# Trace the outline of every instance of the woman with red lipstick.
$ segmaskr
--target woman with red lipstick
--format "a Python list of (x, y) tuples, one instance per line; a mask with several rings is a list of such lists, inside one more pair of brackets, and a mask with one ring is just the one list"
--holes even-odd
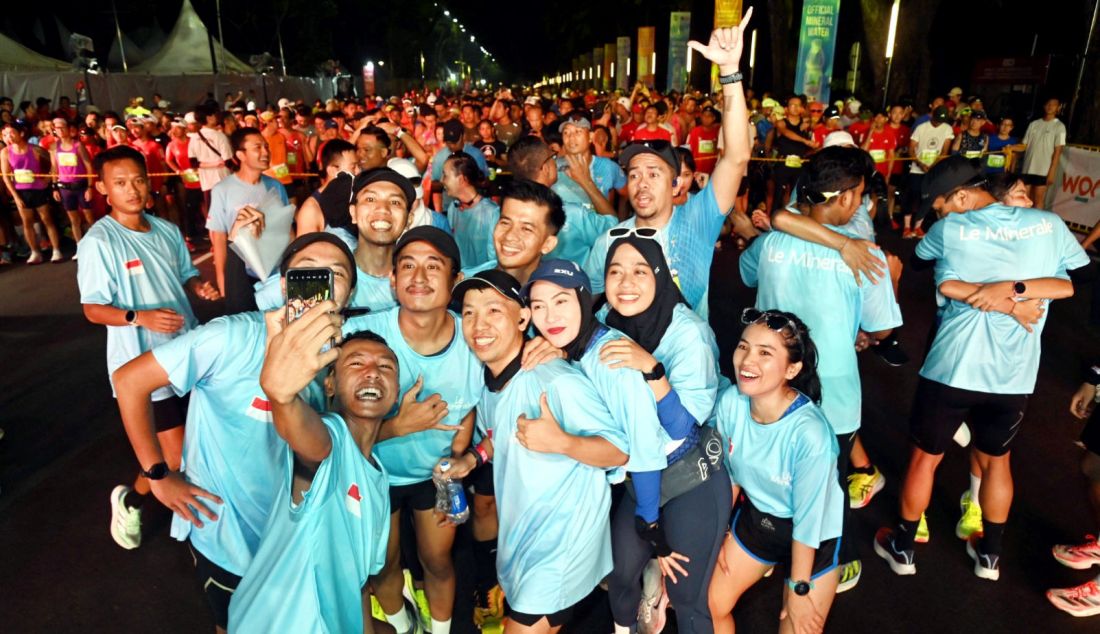
[[(597, 354), (602, 365), (613, 368), (630, 368), (641, 372), (656, 402), (657, 416), (669, 441), (662, 446), (668, 466), (658, 474), (633, 474), (635, 505), (621, 504), (612, 519), (612, 542), (615, 567), (609, 579), (609, 596), (617, 633), (635, 625), (643, 567), (656, 554), (662, 574), (672, 582), (665, 587), (675, 608), (679, 632), (713, 632), (706, 592), (732, 504), (721, 461), (721, 442), (713, 428), (706, 427), (720, 386), (715, 338), (707, 323), (691, 311), (674, 282), (654, 229), (621, 227), (611, 230), (612, 242), (605, 262), (605, 289), (609, 304), (604, 323), (626, 335), (601, 344)], [(654, 501), (653, 490), (643, 486), (648, 477), (660, 482)], [(648, 601), (643, 615), (648, 616)]]
[(723, 392), (715, 409), (716, 427), (721, 434), (734, 497), (740, 498), (709, 587), (709, 600), (716, 633), (734, 633), (733, 609), (744, 592), (762, 578), (775, 564), (784, 563), (787, 574), (779, 632), (822, 632), (838, 583), (839, 545), (846, 494), (839, 485), (837, 469), (838, 443), (829, 423), (817, 405), (822, 391), (817, 374), (817, 352), (804, 323), (791, 313), (746, 308), (741, 317), (745, 327), (732, 359), (737, 383)]

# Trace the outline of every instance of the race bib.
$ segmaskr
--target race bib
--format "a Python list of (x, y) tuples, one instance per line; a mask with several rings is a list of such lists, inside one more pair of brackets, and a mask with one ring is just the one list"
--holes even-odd
[(188, 169), (181, 172), (181, 176), (184, 182), (189, 183), (198, 183), (200, 179), (198, 173), (192, 169)]
[(69, 167), (76, 167), (78, 163), (76, 154), (69, 152), (58, 152), (58, 161), (60, 166)]
[(16, 183), (23, 184), (31, 184), (35, 182), (35, 178), (32, 170), (24, 169), (14, 169), (14, 179)]
[(287, 164), (291, 166), (297, 165), (297, 160), (298, 158), (296, 153), (291, 153), (287, 155)]
[(714, 140), (699, 140), (699, 154), (711, 154), (715, 153), (715, 144)]
[(289, 176), (289, 170), (286, 164), (280, 164), (271, 167), (273, 173), (277, 179), (285, 178)]
[(932, 149), (928, 150), (923, 150), (920, 152), (918, 157), (920, 162), (926, 165), (932, 165), (936, 160), (940, 153), (938, 150)]
[(789, 168), (802, 168), (802, 160), (800, 156), (794, 155), (788, 155), (785, 159), (785, 166)]
[(968, 159), (975, 159), (981, 156), (981, 150), (976, 150), (974, 151), (968, 151), (964, 153), (964, 157)]
[(870, 149), (870, 154), (873, 159), (876, 163), (880, 163), (886, 161), (886, 151), (879, 149)]
[(1003, 168), (1006, 163), (1006, 157), (1001, 154), (991, 154), (987, 156), (987, 165), (991, 168)]

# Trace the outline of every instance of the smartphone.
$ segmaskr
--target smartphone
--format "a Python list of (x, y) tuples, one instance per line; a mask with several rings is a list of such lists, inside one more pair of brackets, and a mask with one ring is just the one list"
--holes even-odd
[(293, 268), (287, 270), (285, 278), (286, 319), (288, 324), (299, 318), (309, 309), (324, 301), (332, 298), (333, 292), (333, 274), (331, 269), (325, 268)]

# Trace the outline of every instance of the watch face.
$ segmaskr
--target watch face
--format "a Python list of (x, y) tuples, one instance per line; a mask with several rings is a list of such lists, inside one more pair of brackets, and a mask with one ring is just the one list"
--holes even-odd
[(795, 584), (794, 590), (795, 594), (800, 596), (804, 596), (808, 594), (810, 590), (810, 586), (808, 582), (803, 581)]
[(1021, 295), (1026, 292), (1026, 285), (1022, 282), (1016, 282), (1014, 285), (1014, 291), (1017, 295)]

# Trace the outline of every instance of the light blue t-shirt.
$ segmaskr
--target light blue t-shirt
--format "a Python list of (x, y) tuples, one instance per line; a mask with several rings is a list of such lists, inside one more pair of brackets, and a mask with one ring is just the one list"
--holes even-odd
[[(249, 312), (218, 318), (154, 349), (152, 354), (168, 376), (172, 388), (179, 396), (190, 393), (181, 469), (186, 480), (222, 498), (222, 505), (204, 501), (218, 516), (217, 521), (203, 517), (204, 525), (201, 529), (176, 514), (172, 519), (171, 536), (180, 541), (187, 540), (212, 563), (236, 575), (243, 575), (256, 552), (280, 486), (285, 476), (285, 444), (273, 427), (270, 403), (258, 383), (266, 349), (266, 327), (261, 312)], [(304, 396), (316, 410), (323, 410), (324, 398), (316, 381), (308, 387)]]
[[(718, 239), (726, 217), (725, 210), (719, 208), (713, 190), (712, 181), (704, 189), (688, 198), (687, 202), (675, 208), (668, 224), (658, 230), (657, 236), (673, 276), (684, 297), (696, 313), (705, 319), (709, 311), (706, 299), (715, 243)], [(594, 294), (604, 292), (605, 261), (609, 247), (613, 240), (608, 233), (604, 233), (595, 242), (583, 266), (591, 281)], [(635, 217), (631, 217), (616, 226), (635, 228)]]
[(592, 341), (579, 361), (569, 363), (581, 370), (589, 380), (609, 411), (616, 424), (626, 434), (629, 458), (624, 470), (631, 472), (658, 471), (667, 467), (665, 448), (671, 440), (661, 425), (657, 412), (657, 404), (653, 393), (639, 371), (633, 369), (609, 367), (599, 359), (599, 351), (607, 342), (628, 338), (624, 334), (614, 329), (604, 326), (603, 333)]
[(257, 553), (232, 597), (229, 608), (229, 629), (235, 633), (312, 632), (363, 632), (362, 589), (370, 575), (377, 574), (384, 564), (390, 524), (388, 484), (384, 469), (375, 466), (364, 456), (340, 414), (328, 413), (321, 416), (332, 440), (332, 452), (319, 466), (300, 504), (292, 502), (293, 453), (288, 446), (284, 450), (285, 469), (269, 523)]
[(455, 240), (459, 248), (462, 267), (473, 267), (495, 259), (497, 256), (493, 242), (493, 231), (500, 217), (500, 208), (491, 198), (482, 197), (477, 203), (466, 209), (460, 209), (458, 201), (453, 201), (449, 209), (449, 221), (452, 227)]
[(664, 365), (671, 386), (676, 392), (683, 406), (699, 424), (703, 424), (710, 418), (719, 390), (728, 385), (728, 381), (719, 371), (719, 352), (714, 334), (707, 322), (681, 303), (675, 308), (672, 321), (652, 355)]
[(619, 223), (617, 217), (598, 213), (589, 207), (568, 202), (563, 205), (566, 218), (566, 222), (557, 235), (557, 245), (545, 258), (556, 258), (569, 260), (579, 265), (583, 265), (588, 257), (593, 245), (600, 236)]
[[(343, 330), (345, 334), (369, 329), (385, 339), (398, 358), (400, 385), (398, 404), (420, 375), (424, 380), (418, 400), (423, 400), (436, 393), (447, 403), (448, 415), (441, 422), (447, 425), (459, 425), (463, 419), (478, 403), (484, 384), (483, 367), (463, 339), (461, 318), (452, 312), (448, 313), (454, 321), (454, 337), (445, 349), (431, 356), (421, 355), (411, 348), (401, 332), (398, 321), (400, 307), (356, 317), (346, 321)], [(391, 484), (396, 487), (431, 480), (433, 468), (440, 459), (451, 455), (451, 446), (456, 432), (431, 429), (393, 438), (377, 443), (374, 448), (374, 453), (385, 467)]]
[(498, 578), (512, 609), (529, 614), (551, 614), (580, 602), (613, 569), (610, 536), (610, 490), (606, 470), (582, 464), (562, 454), (540, 453), (525, 449), (516, 438), (517, 420), (521, 414), (533, 420), (540, 415), (540, 397), (545, 391), (552, 414), (567, 433), (580, 436), (601, 436), (626, 453), (627, 441), (588, 379), (579, 370), (560, 360), (553, 360), (528, 371), (520, 370), (499, 393), (484, 389), (478, 408), (477, 423), (482, 436), (491, 434), (494, 450), (493, 467), (499, 522), (497, 562)]
[[(191, 260), (179, 230), (175, 225), (154, 216), (145, 215), (151, 227), (147, 233), (128, 229), (109, 216), (94, 224), (78, 244), (78, 265), (77, 276), (81, 304), (107, 305), (126, 310), (170, 309), (184, 317), (184, 325), (178, 332), (169, 334), (160, 333), (138, 326), (107, 326), (107, 365), (108, 377), (121, 366), (145, 352), (194, 328), (198, 324), (184, 287), (185, 282), (199, 275)], [(166, 387), (153, 392), (152, 400), (159, 401), (170, 397), (174, 393)]]
[[(589, 166), (589, 171), (594, 183), (603, 196), (607, 197), (612, 189), (618, 190), (626, 186), (626, 177), (621, 167), (614, 161), (605, 157), (593, 156)], [(581, 186), (574, 181), (567, 173), (568, 161), (563, 157), (559, 157), (557, 161), (558, 179), (552, 188), (562, 198), (563, 202), (578, 204), (592, 209), (593, 204)]]
[(356, 267), (357, 279), (356, 286), (348, 304), (348, 308), (368, 308), (372, 312), (380, 312), (396, 306), (397, 302), (391, 285), (389, 276), (377, 277), (369, 274)]
[[(874, 242), (876, 236), (872, 219), (870, 214), (871, 200), (870, 194), (865, 193), (861, 199), (861, 203), (848, 222), (843, 227), (847, 233), (857, 238)], [(797, 206), (798, 187), (797, 183), (792, 189), (786, 210), (792, 213), (803, 215)]]
[[(935, 224), (917, 246), (916, 255), (924, 260), (936, 260), (935, 279), (937, 288), (943, 281), (958, 280), (977, 284), (1049, 277), (1068, 279), (1067, 271), (1089, 264), (1090, 259), (1059, 217), (1049, 212), (1035, 209), (1010, 207), (997, 203), (978, 210), (947, 215)], [(1046, 312), (1029, 334), (1011, 315), (976, 310), (964, 302), (948, 299), (944, 308), (941, 324), (920, 373), (924, 378), (957, 388), (992, 394), (1032, 394), (1039, 366), (1041, 334), (1047, 317)]]
[(246, 184), (235, 174), (231, 174), (214, 186), (210, 193), (210, 205), (205, 228), (209, 230), (228, 234), (236, 219), (240, 208), (246, 205), (258, 206), (269, 200), (279, 200), (283, 205), (290, 204), (285, 188), (278, 180), (264, 174), (256, 184)]
[[(902, 318), (891, 285), (886, 280), (874, 285), (864, 277), (862, 286), (857, 285), (854, 276), (837, 251), (778, 231), (773, 231), (758, 238), (740, 257), (741, 276), (748, 287), (759, 287), (755, 306), (763, 310), (776, 309), (793, 313), (805, 322), (818, 352), (818, 373), (822, 386), (822, 409), (838, 435), (858, 431), (861, 421), (861, 383), (854, 344), (859, 331), (876, 332), (901, 326)], [(826, 225), (830, 229), (846, 235), (855, 235), (845, 228)], [(880, 251), (876, 251), (877, 256), (884, 259)]]
[(793, 539), (815, 549), (824, 541), (841, 536), (844, 507), (847, 503), (847, 495), (840, 487), (837, 474), (838, 442), (829, 423), (820, 409), (809, 401), (770, 424), (759, 424), (751, 418), (750, 399), (740, 393), (735, 384), (722, 392), (715, 410), (716, 426), (724, 441), (725, 463), (732, 482), (740, 486), (756, 508), (766, 513), (793, 521)]

